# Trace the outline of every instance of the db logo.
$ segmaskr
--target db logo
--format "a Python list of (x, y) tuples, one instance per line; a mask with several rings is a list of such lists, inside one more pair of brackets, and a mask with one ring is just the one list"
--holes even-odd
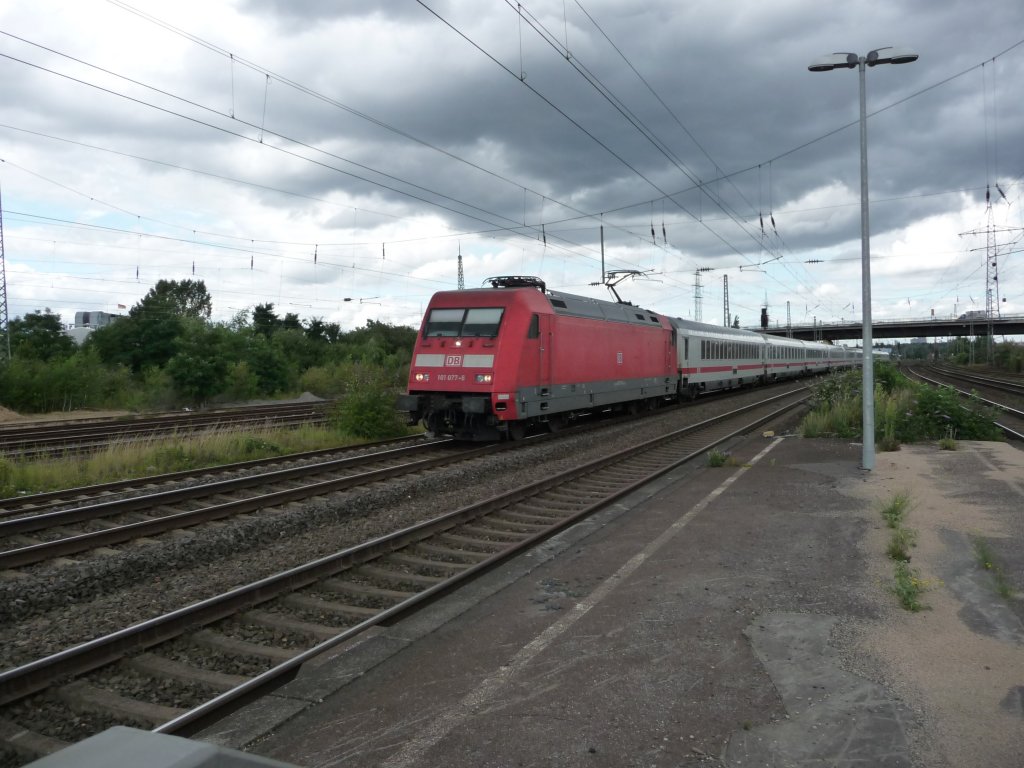
[(445, 359), (445, 366), (462, 366), (462, 355), (447, 355)]

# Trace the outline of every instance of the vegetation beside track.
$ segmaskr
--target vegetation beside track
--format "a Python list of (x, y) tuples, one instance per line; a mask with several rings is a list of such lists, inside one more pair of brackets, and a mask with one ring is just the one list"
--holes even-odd
[(325, 399), (345, 396), (354, 382), (370, 377), (384, 390), (404, 387), (416, 329), (370, 320), (364, 327), (348, 330), (316, 318), (304, 322), (292, 312), (279, 317), (271, 303), (240, 311), (228, 322), (211, 321), (212, 301), (202, 281), (161, 281), (124, 315), (92, 332), (80, 347), (65, 333), (59, 316), (47, 310), (12, 319), (9, 325), (11, 360), (0, 355), (0, 405), (22, 414), (89, 409), (139, 411), (166, 410), (265, 399), (288, 399), (306, 391)]
[(382, 411), (379, 407), (362, 412), (356, 406), (374, 396), (367, 395), (346, 408), (339, 405), (328, 426), (307, 426), (243, 431), (230, 428), (215, 430), (187, 438), (155, 438), (148, 440), (116, 440), (103, 450), (92, 453), (38, 461), (23, 461), (0, 457), (0, 499), (134, 478), (211, 467), (302, 452), (350, 446), (373, 440), (406, 434), (406, 429), (395, 417), (394, 411)]
[[(930, 440), (957, 439), (1002, 440), (1000, 430), (993, 425), (994, 413), (976, 398), (965, 401), (949, 388), (936, 388), (910, 381), (893, 364), (877, 361), (875, 365), (875, 431), (880, 449), (897, 451), (900, 444)], [(862, 373), (859, 369), (829, 376), (815, 386), (811, 411), (800, 426), (803, 437), (829, 437), (856, 438), (862, 436)]]

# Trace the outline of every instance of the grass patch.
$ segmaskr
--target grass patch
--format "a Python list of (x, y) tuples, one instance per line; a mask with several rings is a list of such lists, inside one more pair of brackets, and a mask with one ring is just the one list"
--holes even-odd
[(916, 541), (916, 530), (899, 527), (892, 532), (886, 551), (888, 556), (894, 560), (906, 562), (910, 560), (909, 549), (915, 545)]
[(920, 597), (928, 587), (928, 583), (920, 579), (917, 571), (913, 570), (906, 561), (898, 561), (895, 566), (895, 582), (892, 590), (899, 600), (902, 606), (907, 610), (914, 612), (918, 612), (926, 608)]
[(996, 591), (1002, 598), (1007, 599), (1012, 598), (1013, 590), (1002, 567), (996, 560), (989, 546), (982, 538), (972, 537), (972, 546), (979, 566), (991, 574)]
[(252, 431), (243, 432), (227, 428), (194, 435), (138, 441), (114, 441), (104, 450), (89, 455), (71, 456), (43, 461), (23, 461), (0, 459), (0, 498), (78, 487), (126, 479), (215, 466), (294, 453), (359, 444), (365, 441), (327, 427), (307, 425), (299, 428)]
[[(887, 451), (898, 450), (901, 443), (911, 443), (959, 435), (963, 439), (1002, 440), (1001, 431), (993, 425), (994, 413), (976, 397), (962, 399), (950, 388), (936, 388), (913, 382), (902, 375), (894, 365), (879, 361), (875, 366), (874, 393), (875, 434), (880, 436), (879, 447)], [(862, 436), (862, 372), (855, 370), (829, 376), (814, 387), (811, 412), (802, 421), (800, 431), (803, 437), (825, 437), (856, 438)]]
[(729, 454), (714, 449), (708, 453), (708, 466), (713, 467), (734, 467), (739, 465), (738, 460)]
[(919, 576), (918, 572), (910, 567), (910, 550), (916, 543), (917, 531), (904, 527), (903, 523), (910, 506), (910, 496), (905, 493), (899, 493), (881, 509), (881, 513), (887, 524), (892, 530), (885, 552), (894, 562), (894, 584), (890, 589), (906, 610), (917, 612), (927, 607), (921, 601), (921, 594), (928, 589), (930, 584)]
[(910, 502), (910, 496), (906, 493), (899, 493), (889, 502), (882, 508), (881, 513), (889, 528), (899, 528), (903, 521), (908, 510)]

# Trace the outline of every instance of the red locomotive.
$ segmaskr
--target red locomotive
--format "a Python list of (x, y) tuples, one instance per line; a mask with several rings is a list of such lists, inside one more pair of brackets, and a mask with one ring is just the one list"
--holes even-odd
[[(664, 316), (626, 303), (605, 301), (547, 290), (543, 281), (535, 277), (506, 276), (488, 279), (492, 288), (435, 293), (423, 319), (410, 368), (408, 394), (400, 397), (398, 409), (408, 412), (410, 425), (422, 420), (429, 432), (473, 440), (520, 439), (531, 425), (556, 430), (579, 415), (611, 408), (637, 410), (679, 397), (776, 378), (818, 372), (853, 360), (844, 348), (763, 336), (754, 332), (712, 326)], [(785, 354), (784, 368), (776, 364), (775, 354)], [(841, 356), (829, 353), (841, 348)]]

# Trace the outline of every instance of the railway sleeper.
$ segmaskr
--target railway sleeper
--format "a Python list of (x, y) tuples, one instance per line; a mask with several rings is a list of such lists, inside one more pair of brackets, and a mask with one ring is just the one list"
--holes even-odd
[(494, 523), (501, 527), (514, 531), (525, 533), (530, 533), (545, 529), (551, 525), (551, 521), (535, 522), (529, 522), (516, 519), (514, 514), (504, 512), (489, 516), (489, 522)]
[(105, 714), (118, 719), (144, 723), (153, 726), (157, 726), (174, 719), (188, 710), (133, 699), (98, 687), (84, 681), (76, 681), (61, 687), (58, 691), (59, 698), (75, 710), (88, 713)]
[(607, 495), (616, 491), (622, 487), (622, 482), (613, 480), (605, 481), (598, 479), (593, 479), (588, 482), (588, 494), (595, 497)]
[[(548, 508), (552, 505), (576, 505), (580, 497), (581, 493), (586, 493), (575, 486), (567, 488), (553, 489), (543, 490), (526, 501), (542, 508)], [(516, 509), (520, 508), (518, 504), (514, 508)]]
[(248, 677), (204, 669), (150, 653), (146, 653), (125, 661), (126, 665), (137, 671), (151, 676), (168, 678), (191, 684), (199, 684), (217, 691), (227, 691), (247, 681)]
[(484, 518), (477, 520), (473, 525), (478, 525), (481, 529), (509, 535), (515, 535), (520, 538), (522, 534), (528, 534), (537, 530), (538, 526), (513, 522), (513, 521), (502, 519), (501, 512), (493, 513)]
[[(601, 499), (607, 494), (607, 480), (603, 489), (588, 482), (586, 486), (560, 491), (556, 490), (544, 492), (540, 497), (545, 503), (569, 504), (575, 507), (579, 505), (581, 499)], [(622, 483), (616, 484), (612, 481), (611, 488), (620, 488)]]
[(464, 532), (474, 535), (490, 543), (514, 543), (523, 539), (522, 532), (514, 532), (506, 529), (504, 530), (494, 527), (490, 527), (480, 524), (484, 521), (477, 521), (476, 523), (463, 525), (458, 529), (460, 533)]
[[(443, 541), (449, 542), (457, 546), (474, 547), (483, 550), (487, 553), (493, 553), (504, 549), (504, 543), (483, 538), (467, 536), (455, 533), (446, 532), (437, 537)], [(465, 528), (459, 530), (465, 531)]]
[(440, 558), (457, 563), (465, 560), (470, 565), (483, 561), (490, 557), (490, 553), (470, 551), (465, 549), (458, 549), (445, 547), (430, 543), (422, 542), (414, 545), (414, 551)]
[(378, 565), (361, 565), (355, 571), (360, 574), (385, 583), (401, 585), (410, 584), (420, 588), (428, 588), (444, 581), (446, 577), (436, 576), (430, 576), (385, 568)]
[(394, 552), (385, 556), (384, 561), (403, 566), (407, 566), (416, 569), (432, 569), (450, 575), (456, 575), (470, 566), (466, 563), (456, 563), (447, 561), (433, 560), (416, 556), (403, 552)]
[[(548, 525), (555, 521), (559, 518), (542, 507), (531, 507), (527, 505), (517, 505), (515, 511), (510, 510), (501, 512), (501, 518), (525, 524)], [(538, 514), (530, 514), (535, 511)]]
[[(372, 617), (380, 613), (380, 609), (365, 607), (327, 600), (311, 595), (292, 594), (281, 598), (282, 604), (293, 608), (320, 613), (330, 613), (359, 621)], [(329, 637), (340, 633), (341, 629), (336, 629)]]
[(347, 594), (363, 598), (379, 599), (383, 601), (400, 602), (417, 593), (409, 591), (385, 589), (373, 585), (347, 581), (340, 578), (332, 578), (318, 582), (317, 587), (320, 589), (341, 594)]
[(273, 663), (282, 663), (297, 655), (300, 651), (258, 644), (232, 638), (214, 630), (205, 629), (194, 633), (189, 636), (190, 641), (197, 646), (225, 653), (234, 656), (247, 656), (267, 660)]
[(320, 641), (327, 640), (341, 633), (345, 628), (304, 621), (280, 614), (264, 611), (248, 611), (242, 615), (242, 620), (264, 627), (290, 633), (305, 635)]
[(540, 494), (533, 499), (532, 509), (538, 509), (545, 510), (548, 514), (561, 516), (561, 513), (571, 513), (577, 511), (581, 506), (580, 500), (578, 496), (571, 499), (563, 498), (558, 499), (554, 498), (550, 498), (547, 494)]
[(37, 759), (56, 752), (71, 745), (67, 742), (26, 729), (11, 721), (4, 719), (0, 719), (0, 743), (20, 756), (32, 759)]

